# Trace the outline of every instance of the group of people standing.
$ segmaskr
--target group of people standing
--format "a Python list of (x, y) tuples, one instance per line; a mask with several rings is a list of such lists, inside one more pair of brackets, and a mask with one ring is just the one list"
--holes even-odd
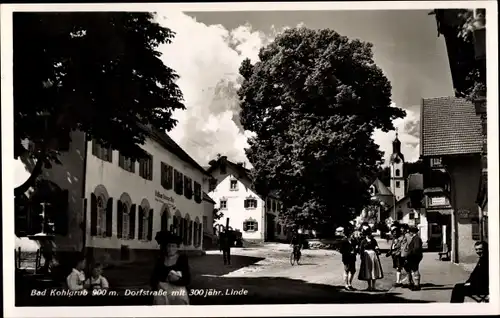
[[(362, 224), (360, 230), (352, 233), (347, 233), (344, 229), (344, 238), (341, 242), (340, 249), (344, 266), (344, 277), (345, 289), (350, 291), (355, 290), (352, 284), (356, 271), (356, 262), (357, 256), (359, 253), (361, 262), (358, 277), (358, 279), (368, 283), (367, 291), (376, 291), (375, 285), (376, 281), (385, 277), (379, 257), (381, 253), (376, 239), (373, 237), (371, 227), (367, 224)], [(393, 258), (393, 266), (396, 271), (396, 280), (395, 287), (402, 287), (402, 270), (406, 271), (409, 283), (407, 287), (413, 290), (420, 290), (420, 280), (419, 265), (423, 257), (422, 241), (418, 235), (418, 230), (415, 226), (411, 228), (405, 224), (394, 223), (391, 227), (391, 231), (393, 239), (389, 250), (385, 256)]]

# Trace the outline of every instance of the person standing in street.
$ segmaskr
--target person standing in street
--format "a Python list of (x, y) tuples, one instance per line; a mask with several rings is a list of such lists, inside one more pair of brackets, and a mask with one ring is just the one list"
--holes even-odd
[(222, 251), (224, 265), (231, 265), (231, 250), (232, 244), (230, 235), (228, 231), (226, 230), (220, 234), (220, 240), (219, 238), (220, 248), (221, 253)]
[(360, 256), (361, 260), (361, 264), (358, 277), (359, 280), (368, 281), (368, 291), (375, 291), (375, 281), (384, 277), (382, 268), (381, 263), (379, 257), (380, 252), (377, 241), (375, 239), (372, 235), (371, 229), (369, 226), (365, 226), (362, 231), (363, 238), (360, 243), (359, 248)]
[(347, 230), (344, 229), (340, 230), (339, 228), (338, 232), (342, 233), (343, 237), (340, 244), (340, 252), (342, 256), (342, 262), (344, 266), (344, 277), (345, 289), (351, 291), (356, 290), (352, 285), (353, 278), (356, 272), (356, 264), (357, 244), (356, 240), (352, 234)]
[(402, 285), (401, 281), (401, 277), (403, 266), (403, 260), (401, 256), (401, 244), (403, 240), (403, 235), (399, 227), (395, 226), (392, 226), (391, 229), (392, 242), (389, 250), (386, 255), (388, 257), (392, 257), (393, 263), (393, 267), (396, 271), (396, 282), (394, 287), (401, 287)]
[(457, 284), (453, 287), (450, 303), (463, 303), (465, 299), (465, 296), (480, 295), (484, 296), (489, 294), (489, 267), (488, 246), (487, 242), (481, 241), (477, 241), (474, 246), (479, 259), (475, 267), (468, 280), (464, 283)]
[(421, 278), (419, 270), (419, 265), (423, 258), (423, 244), (421, 239), (418, 233), (418, 227), (411, 227), (409, 231), (409, 236), (408, 243), (406, 246), (406, 270), (408, 274), (412, 279), (412, 285), (410, 285), (410, 289), (416, 291), (420, 290), (420, 280)]
[(151, 290), (164, 292), (153, 297), (153, 305), (189, 305), (189, 296), (188, 287), (191, 282), (191, 275), (188, 258), (185, 254), (179, 253), (179, 249), (182, 239), (178, 236), (167, 231), (159, 231), (156, 235), (155, 239), (160, 246), (159, 256), (156, 261), (150, 281), (151, 286)]
[(404, 286), (410, 288), (413, 286), (413, 280), (411, 276), (410, 271), (407, 266), (408, 245), (410, 241), (409, 226), (405, 223), (401, 224), (401, 243), (400, 247), (401, 253), (401, 263), (406, 273), (406, 277), (400, 281), (408, 280), (408, 284)]

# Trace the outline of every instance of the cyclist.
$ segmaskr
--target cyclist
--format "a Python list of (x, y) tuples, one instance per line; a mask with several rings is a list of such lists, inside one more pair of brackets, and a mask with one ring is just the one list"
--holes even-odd
[(298, 259), (300, 256), (302, 244), (302, 231), (299, 229), (298, 231), (294, 231), (294, 233), (291, 240), (291, 246), (293, 246), (293, 251), (296, 259)]

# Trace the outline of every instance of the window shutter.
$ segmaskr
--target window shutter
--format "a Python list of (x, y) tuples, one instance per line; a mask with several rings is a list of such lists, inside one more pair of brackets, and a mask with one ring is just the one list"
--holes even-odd
[(142, 206), (139, 206), (138, 213), (138, 238), (140, 241), (143, 237), (143, 228), (144, 216), (145, 212)]
[(129, 237), (130, 239), (134, 239), (135, 237), (135, 226), (136, 210), (136, 206), (137, 205), (133, 204), (130, 209), (129, 216)]
[(92, 141), (92, 153), (94, 156), (98, 156), (98, 150), (97, 143), (94, 138)]
[(97, 234), (97, 198), (95, 194), (93, 192), (91, 195), (91, 208), (90, 215), (91, 223), (90, 221), (91, 227), (90, 232), (91, 236), (96, 236)]
[(257, 231), (258, 231), (258, 223), (256, 220), (254, 223), (254, 230)]
[(193, 226), (194, 222), (192, 221), (190, 221), (189, 226), (189, 239), (188, 244), (191, 245), (193, 240)]
[(106, 213), (106, 236), (111, 238), (112, 234), (113, 214), (113, 198), (109, 198), (107, 202)]
[(152, 240), (153, 226), (153, 209), (151, 209), (149, 210), (148, 221), (148, 227), (147, 240), (150, 241)]
[(66, 235), (68, 232), (68, 208), (69, 190), (63, 190), (58, 196), (53, 216), (54, 218), (53, 223), (54, 221), (54, 233), (61, 235)]
[(113, 149), (109, 146), (107, 147), (106, 148), (106, 152), (107, 156), (106, 160), (111, 163), (112, 163), (113, 151)]
[(167, 214), (165, 210), (164, 210), (161, 215), (161, 225), (160, 229), (162, 230), (166, 230), (168, 229), (168, 225), (167, 222), (168, 222), (167, 218)]
[(244, 208), (248, 208), (249, 204), (247, 203), (249, 203), (247, 198), (246, 200), (245, 198), (244, 203)]
[(149, 164), (148, 174), (148, 178), (149, 180), (153, 180), (153, 158), (154, 157), (150, 156), (148, 164)]
[(246, 231), (248, 230), (248, 224), (245, 220), (245, 222), (243, 222), (243, 230)]
[(123, 228), (123, 204), (119, 199), (117, 202), (117, 236), (118, 238), (122, 238)]
[(125, 162), (124, 157), (120, 152), (119, 155), (119, 165), (121, 168), (125, 168)]

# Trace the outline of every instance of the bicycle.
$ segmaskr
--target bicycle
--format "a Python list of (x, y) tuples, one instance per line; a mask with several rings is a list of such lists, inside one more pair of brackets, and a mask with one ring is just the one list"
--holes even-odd
[(294, 248), (292, 252), (291, 253), (290, 258), (290, 262), (293, 267), (295, 263), (298, 265), (300, 265), (301, 251), (298, 249)]

